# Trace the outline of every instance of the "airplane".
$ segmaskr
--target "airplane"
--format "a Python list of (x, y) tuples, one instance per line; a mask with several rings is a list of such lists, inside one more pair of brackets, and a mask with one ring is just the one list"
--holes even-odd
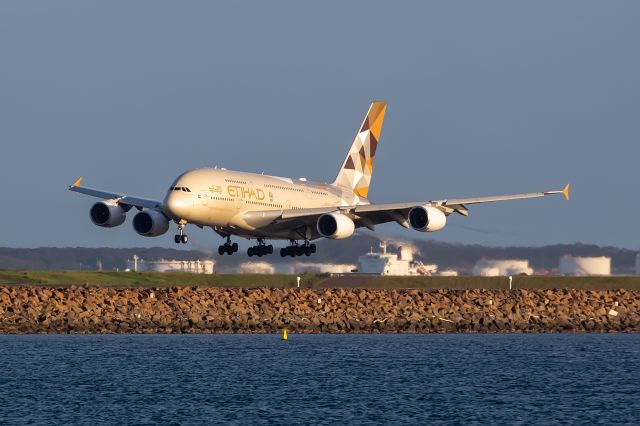
[(315, 239), (326, 238), (338, 240), (348, 238), (359, 228), (374, 230), (376, 225), (391, 222), (422, 232), (435, 232), (445, 227), (448, 216), (453, 213), (468, 216), (468, 205), (509, 200), (535, 198), (559, 194), (569, 200), (569, 184), (560, 190), (497, 196), (376, 204), (367, 199), (387, 104), (381, 101), (373, 101), (335, 180), (331, 183), (310, 182), (303, 178), (295, 180), (290, 178), (228, 170), (223, 168), (200, 168), (187, 171), (176, 178), (170, 186), (163, 200), (146, 199), (82, 186), (82, 177), (69, 186), (69, 190), (101, 199), (90, 208), (90, 219), (95, 225), (107, 228), (121, 225), (132, 208), (139, 210), (132, 220), (134, 231), (142, 236), (155, 237), (166, 234), (172, 222), (176, 223), (178, 232), (174, 238), (175, 243), (187, 243), (188, 237), (184, 232), (187, 224), (210, 228), (227, 241), (218, 248), (219, 255), (231, 255), (238, 251), (238, 244), (230, 241), (233, 235), (258, 242), (247, 250), (248, 256), (262, 256), (273, 253), (274, 249), (266, 240), (288, 240), (291, 244), (279, 250), (282, 257), (309, 256), (316, 251)]

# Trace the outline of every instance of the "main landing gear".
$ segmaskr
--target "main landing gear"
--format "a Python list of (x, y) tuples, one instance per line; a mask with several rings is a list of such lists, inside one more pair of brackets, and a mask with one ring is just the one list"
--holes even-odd
[(310, 244), (309, 241), (305, 241), (304, 245), (299, 245), (297, 241), (291, 240), (291, 245), (287, 247), (280, 249), (280, 254), (282, 258), (287, 256), (294, 257), (303, 255), (308, 256), (316, 252), (316, 244)]
[(236, 252), (238, 251), (238, 244), (236, 243), (231, 243), (230, 238), (231, 237), (227, 236), (227, 240), (225, 244), (219, 246), (218, 251), (219, 255), (224, 255), (225, 253), (229, 255), (231, 255)]
[(185, 224), (181, 223), (178, 224), (178, 228), (179, 234), (174, 235), (174, 240), (176, 244), (183, 243), (181, 244), (186, 244), (188, 241), (188, 237), (185, 233), (184, 235), (184, 230)]
[(258, 245), (249, 248), (247, 251), (248, 256), (251, 257), (255, 255), (259, 257), (269, 254), (273, 253), (273, 245), (266, 245), (264, 239), (260, 238), (258, 241)]

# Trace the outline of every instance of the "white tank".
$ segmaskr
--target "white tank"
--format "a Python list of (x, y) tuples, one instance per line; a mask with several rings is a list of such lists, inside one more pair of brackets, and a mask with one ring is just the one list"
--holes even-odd
[(574, 257), (570, 255), (565, 255), (560, 258), (559, 265), (560, 273), (564, 275), (584, 276), (595, 275), (606, 276), (611, 274), (611, 258), (603, 256), (599, 257)]
[(477, 261), (472, 270), (472, 275), (487, 276), (500, 276), (519, 275), (524, 274), (529, 275), (533, 274), (533, 270), (529, 265), (529, 260), (513, 259), (490, 259), (482, 258)]

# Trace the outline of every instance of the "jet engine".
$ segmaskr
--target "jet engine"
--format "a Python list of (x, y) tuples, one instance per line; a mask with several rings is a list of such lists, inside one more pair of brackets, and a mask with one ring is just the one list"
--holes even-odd
[(317, 223), (317, 231), (324, 237), (334, 239), (344, 239), (353, 235), (355, 229), (355, 225), (352, 219), (345, 215), (338, 213), (329, 213), (319, 216)]
[(126, 212), (121, 206), (114, 202), (104, 201), (100, 201), (93, 205), (90, 210), (90, 218), (93, 223), (98, 226), (109, 228), (121, 225), (125, 220), (126, 216)]
[(153, 209), (147, 209), (136, 214), (133, 219), (133, 225), (135, 232), (142, 236), (153, 237), (162, 235), (168, 231), (169, 227), (169, 219), (160, 211)]
[(425, 232), (433, 232), (442, 229), (446, 224), (446, 215), (440, 210), (432, 206), (427, 205), (425, 206), (417, 206), (412, 208), (409, 212), (408, 217), (410, 225), (414, 230)]

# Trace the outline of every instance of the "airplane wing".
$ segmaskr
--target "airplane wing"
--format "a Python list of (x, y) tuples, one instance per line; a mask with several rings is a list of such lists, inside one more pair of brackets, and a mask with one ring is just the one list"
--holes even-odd
[(159, 208), (163, 204), (159, 201), (142, 198), (115, 193), (87, 187), (81, 186), (83, 178), (81, 177), (68, 187), (69, 190), (75, 192), (103, 199), (114, 200), (121, 205), (128, 208), (135, 207), (139, 209), (146, 208)]
[(283, 210), (281, 214), (274, 222), (278, 223), (291, 221), (315, 226), (318, 217), (325, 213), (340, 212), (349, 216), (353, 219), (357, 227), (366, 227), (373, 230), (374, 225), (395, 221), (405, 228), (409, 228), (408, 215), (410, 209), (417, 206), (429, 205), (440, 209), (447, 216), (455, 212), (464, 216), (468, 215), (467, 205), (521, 199), (538, 198), (553, 195), (562, 194), (568, 201), (569, 197), (569, 183), (562, 190), (528, 193), (483, 197), (420, 201), (403, 203), (376, 204), (319, 208)]

